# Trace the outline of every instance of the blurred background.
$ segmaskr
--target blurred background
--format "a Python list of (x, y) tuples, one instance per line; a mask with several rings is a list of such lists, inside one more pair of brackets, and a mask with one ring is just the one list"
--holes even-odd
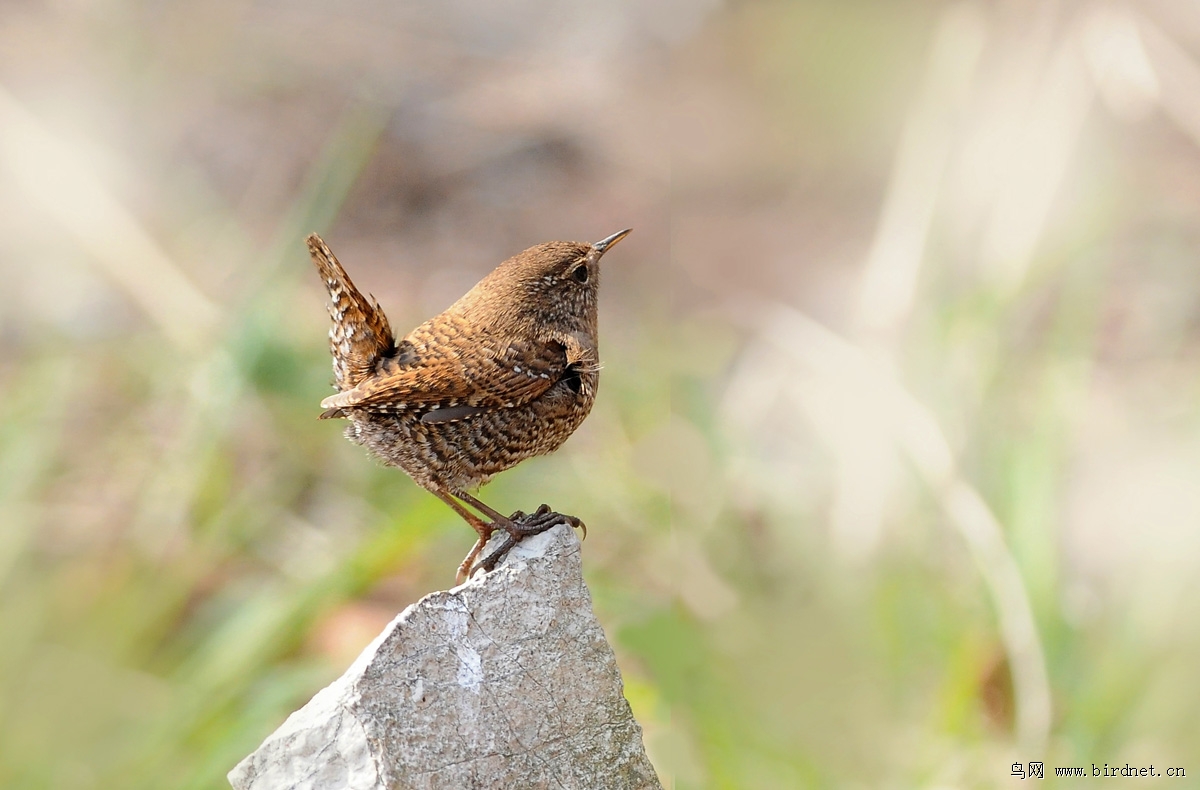
[(596, 240), (629, 225), (636, 232), (605, 260), (602, 316), (603, 387), (592, 416), (560, 452), (505, 473), (483, 498), (506, 512), (547, 502), (588, 522), (584, 569), (656, 767), (668, 788), (1012, 787), (1011, 764), (1176, 766), (1200, 777), (1200, 94), (1200, 8), (1188, 0), (1117, 3), (1063, 0), (697, 0), (550, 2), (8, 0), (0, 6), (0, 786), (7, 788), (222, 788), (227, 770), (342, 669), (402, 607), (448, 584), (474, 536), (447, 507), (316, 419), (331, 382), (324, 297), (301, 240), (318, 230), (402, 332), (445, 307), (505, 257), (546, 239)]

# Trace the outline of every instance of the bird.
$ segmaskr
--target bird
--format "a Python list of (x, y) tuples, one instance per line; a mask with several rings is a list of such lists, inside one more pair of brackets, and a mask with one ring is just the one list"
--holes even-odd
[[(563, 522), (587, 530), (580, 518), (556, 513), (545, 503), (528, 515), (520, 510), (507, 517), (471, 494), (497, 474), (531, 457), (550, 453), (559, 448), (591, 412), (599, 382), (597, 307), (601, 258), (632, 231), (627, 228), (594, 243), (554, 241), (535, 245), (504, 261), (452, 305), (397, 340), (379, 303), (358, 290), (330, 248), (315, 232), (306, 238), (307, 247), (328, 292), (329, 338), (336, 393), (322, 400), (320, 419), (347, 419), (346, 438), (364, 447), (386, 465), (400, 468), (416, 483), (446, 503), (475, 530), (478, 539), (459, 567), (455, 578), (460, 584), (481, 568), (488, 573), (519, 540)], [(496, 530), (508, 533), (497, 549), (480, 561), (479, 556)]]

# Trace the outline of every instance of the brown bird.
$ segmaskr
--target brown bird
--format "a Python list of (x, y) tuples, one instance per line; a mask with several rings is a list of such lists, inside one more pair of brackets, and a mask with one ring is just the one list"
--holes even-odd
[[(321, 418), (348, 418), (347, 438), (362, 445), (388, 465), (396, 466), (455, 510), (478, 532), (478, 539), (458, 569), (460, 582), (479, 566), (489, 571), (518, 540), (564, 522), (583, 527), (577, 518), (557, 514), (544, 504), (529, 516), (519, 511), (508, 518), (468, 493), (528, 457), (554, 452), (576, 429), (591, 411), (598, 385), (597, 304), (600, 258), (629, 233), (628, 228), (595, 243), (550, 242), (534, 246), (502, 263), (459, 300), (397, 341), (378, 303), (368, 299), (356, 288), (324, 240), (314, 233), (307, 238), (307, 246), (329, 292), (330, 343), (337, 394), (323, 399)], [(509, 534), (498, 550), (475, 565), (481, 550), (497, 528)], [(466, 504), (483, 514), (487, 520), (469, 511)]]

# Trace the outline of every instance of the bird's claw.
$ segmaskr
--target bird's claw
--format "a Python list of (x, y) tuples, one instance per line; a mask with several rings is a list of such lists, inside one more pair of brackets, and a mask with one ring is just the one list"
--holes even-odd
[(518, 510), (511, 515), (509, 524), (498, 525), (507, 534), (498, 547), (470, 567), (469, 571), (465, 569), (466, 563), (459, 569), (459, 582), (471, 577), (480, 569), (486, 572), (492, 571), (514, 546), (524, 538), (544, 532), (557, 525), (565, 523), (571, 527), (581, 529), (586, 540), (587, 528), (582, 520), (574, 516), (555, 512), (547, 504), (543, 504), (530, 515)]
[(580, 529), (582, 532), (582, 539), (586, 540), (587, 532), (587, 526), (582, 520), (575, 516), (553, 512), (548, 505), (542, 504), (532, 517), (543, 518), (554, 524), (561, 523), (566, 523), (574, 529)]
[(521, 510), (516, 511), (509, 517), (511, 521), (518, 523), (525, 521), (531, 518), (538, 518), (553, 513), (552, 509), (546, 504), (541, 504), (535, 512), (528, 514)]
[(543, 532), (558, 524), (565, 523), (574, 528), (582, 528), (586, 537), (586, 527), (580, 519), (574, 516), (558, 513), (550, 509), (548, 505), (543, 504), (534, 512), (528, 515), (518, 510), (513, 516), (509, 524), (500, 524), (500, 528), (505, 530), (513, 537), (518, 539)]

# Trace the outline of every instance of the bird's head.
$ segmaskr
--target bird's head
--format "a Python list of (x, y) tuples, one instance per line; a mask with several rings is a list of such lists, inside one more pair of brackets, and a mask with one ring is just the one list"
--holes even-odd
[(592, 244), (573, 242), (548, 242), (534, 246), (503, 262), (465, 297), (463, 307), (470, 311), (486, 303), (490, 313), (502, 322), (527, 322), (569, 331), (595, 331), (601, 257), (631, 231), (626, 229)]

